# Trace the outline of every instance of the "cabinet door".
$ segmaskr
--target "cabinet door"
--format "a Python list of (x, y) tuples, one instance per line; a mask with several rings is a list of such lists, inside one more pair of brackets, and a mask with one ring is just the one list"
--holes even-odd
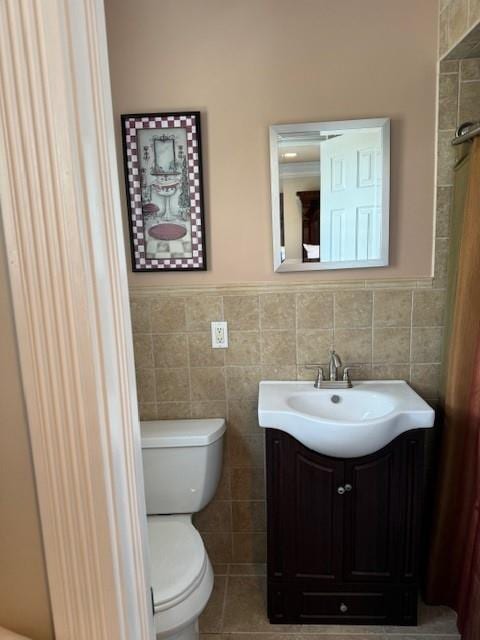
[(344, 466), (342, 461), (323, 456), (310, 450), (285, 433), (268, 429), (267, 437), (268, 517), (269, 543), (268, 560), (270, 577), (311, 578), (320, 579), (332, 582), (341, 579), (342, 539), (342, 513), (343, 505), (337, 490), (342, 484)]
[(401, 540), (399, 535), (400, 527), (406, 525), (401, 523), (399, 487), (400, 483), (400, 466), (401, 458), (397, 448), (391, 446), (370, 456), (346, 462), (345, 477), (346, 492), (344, 496), (345, 513), (344, 542), (344, 580), (349, 581), (390, 581), (395, 579), (397, 574), (399, 547)]

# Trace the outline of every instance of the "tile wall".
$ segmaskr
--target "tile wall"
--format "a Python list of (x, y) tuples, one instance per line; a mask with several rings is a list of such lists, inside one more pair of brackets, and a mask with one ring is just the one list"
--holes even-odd
[[(345, 363), (356, 367), (353, 378), (406, 379), (426, 398), (433, 402), (437, 399), (442, 347), (444, 304), (444, 277), (438, 277), (433, 287), (418, 283), (399, 283), (393, 288), (357, 283), (334, 289), (301, 286), (278, 289), (238, 290), (228, 288), (198, 292), (162, 292), (132, 296), (132, 312), (140, 410), (142, 419), (195, 418), (226, 416), (228, 423), (225, 471), (221, 486), (214, 501), (196, 517), (196, 524), (203, 536), (211, 558), (217, 564), (265, 562), (265, 515), (263, 465), (264, 438), (256, 419), (258, 384), (261, 379), (313, 379), (315, 373), (304, 366), (309, 363), (327, 363), (329, 347), (333, 344)], [(211, 349), (210, 321), (223, 319), (228, 321), (230, 345), (227, 350)]]

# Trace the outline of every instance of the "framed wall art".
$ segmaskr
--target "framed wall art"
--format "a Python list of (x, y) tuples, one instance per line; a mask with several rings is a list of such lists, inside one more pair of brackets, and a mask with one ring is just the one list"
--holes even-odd
[(135, 114), (122, 115), (122, 135), (124, 152), (125, 174), (132, 256), (133, 271), (185, 271), (206, 269), (206, 259), (201, 149), (200, 112), (182, 112), (178, 113)]

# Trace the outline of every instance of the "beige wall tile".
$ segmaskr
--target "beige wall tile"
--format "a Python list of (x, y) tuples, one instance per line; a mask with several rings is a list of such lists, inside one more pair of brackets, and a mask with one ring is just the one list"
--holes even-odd
[(366, 329), (336, 329), (334, 339), (335, 349), (342, 359), (342, 364), (347, 365), (357, 363), (369, 363), (372, 359), (372, 328)]
[(168, 420), (187, 419), (191, 417), (191, 403), (183, 401), (185, 402), (159, 402), (157, 405), (157, 419)]
[(440, 388), (441, 371), (442, 365), (438, 364), (416, 364), (412, 366), (411, 379), (411, 385), (423, 398), (434, 398), (438, 397)]
[(215, 295), (203, 295), (197, 294), (186, 299), (186, 327), (187, 331), (210, 331), (212, 321), (221, 321), (223, 318), (223, 310), (222, 297)]
[(443, 328), (419, 327), (412, 328), (412, 361), (418, 363), (440, 363), (442, 358), (443, 338)]
[(434, 326), (438, 327), (443, 326), (446, 306), (446, 290), (419, 290), (414, 292), (413, 314), (412, 321), (413, 326)]
[(190, 393), (189, 370), (185, 368), (160, 368), (155, 370), (156, 388), (157, 398), (158, 402), (186, 401), (190, 400)]
[(164, 296), (153, 300), (151, 304), (151, 313), (150, 313), (152, 333), (179, 332), (184, 331), (186, 327), (185, 312), (185, 300), (181, 297), (170, 297)]
[(257, 295), (253, 295), (237, 296), (223, 296), (224, 314), (224, 319), (228, 322), (230, 331), (241, 330), (259, 330), (259, 299)]
[(260, 315), (261, 329), (266, 330), (275, 329), (282, 330), (295, 329), (295, 319), (296, 315), (295, 308), (295, 294), (281, 294), (273, 293), (271, 294), (262, 294), (260, 297)]
[(231, 331), (229, 334), (229, 345), (225, 352), (225, 358), (226, 364), (237, 365), (254, 365), (260, 363), (260, 333), (255, 331)]
[(193, 519), (193, 523), (199, 532), (227, 532), (232, 531), (232, 506), (230, 501), (214, 500), (207, 505), (202, 511), (194, 514)]
[(455, 129), (457, 125), (458, 93), (458, 76), (455, 74), (440, 74), (439, 81), (439, 116), (438, 125), (439, 129)]
[(173, 367), (188, 367), (188, 355), (187, 336), (184, 334), (158, 334), (153, 336), (153, 349), (155, 364), (156, 368)]
[(261, 365), (261, 376), (262, 380), (296, 380), (296, 375), (297, 367), (294, 365)]
[(191, 390), (192, 400), (198, 401), (225, 400), (225, 372), (224, 368), (218, 367), (199, 367), (190, 369), (191, 383)]
[[(480, 81), (480, 58), (475, 58), (473, 59), (465, 59), (461, 61), (460, 66), (460, 73), (461, 81)], [(480, 0), (477, 1), (480, 7)]]
[(333, 330), (302, 330), (297, 332), (297, 360), (298, 364), (314, 364), (324, 362), (328, 362), (329, 356), (329, 351), (333, 345)]
[(263, 467), (264, 463), (264, 435), (240, 435), (229, 432), (227, 435), (230, 463), (231, 467)]
[(453, 186), (453, 169), (455, 161), (455, 149), (451, 146), (451, 141), (455, 134), (455, 129), (444, 131), (438, 132), (438, 157), (437, 176), (438, 186)]
[(373, 376), (372, 371), (372, 367), (371, 363), (354, 363), (351, 372), (350, 378), (354, 381), (371, 380)]
[(132, 328), (133, 333), (151, 333), (150, 312), (150, 300), (141, 298), (139, 299), (133, 299), (130, 301), (130, 305)]
[(233, 547), (233, 561), (237, 563), (261, 563), (266, 561), (266, 533), (251, 532), (247, 533), (232, 533)]
[(473, 25), (480, 20), (480, 0), (469, 0), (469, 25)]
[(375, 328), (373, 334), (373, 364), (395, 364), (406, 363), (410, 361), (410, 328)]
[(138, 401), (141, 403), (150, 403), (156, 401), (155, 384), (155, 374), (153, 368), (149, 369), (136, 369), (136, 375), (137, 391)]
[(231, 492), (231, 488), (230, 469), (225, 454), (222, 469), (222, 471), (218, 487), (214, 497), (217, 500), (231, 500), (232, 497)]
[(433, 284), (435, 288), (445, 288), (447, 285), (448, 265), (449, 249), (449, 240), (437, 238), (435, 245), (434, 279)]
[(439, 24), (439, 54), (442, 55), (447, 51), (449, 47), (448, 35), (448, 10), (446, 9), (440, 13)]
[(458, 73), (459, 71), (460, 64), (459, 60), (442, 60), (440, 63), (440, 73), (444, 74), (447, 73)]
[[(263, 563), (239, 563), (241, 564), (232, 563), (230, 566), (230, 570), (229, 575), (236, 576), (266, 576), (266, 565)], [(250, 636), (244, 640), (250, 640)], [(292, 638), (292, 640), (298, 640), (298, 638)], [(264, 638), (264, 640), (269, 640), (268, 638)]]
[(208, 556), (212, 563), (229, 563), (233, 560), (232, 547), (232, 534), (228, 532), (203, 532), (201, 535), (207, 551)]
[(326, 329), (333, 328), (333, 293), (321, 293), (307, 292), (307, 293), (297, 293), (297, 329)]
[(373, 379), (382, 380), (410, 380), (410, 364), (402, 364), (398, 365), (392, 364), (394, 365), (373, 365), (372, 370), (372, 375)]
[(314, 363), (317, 365), (315, 368), (306, 367), (301, 365), (297, 367), (297, 381), (308, 381), (313, 383), (316, 378), (317, 372), (317, 366), (318, 366), (322, 367), (324, 374), (328, 377), (328, 361), (323, 363)]
[(400, 290), (385, 290), (374, 292), (374, 326), (379, 327), (409, 327), (411, 323), (412, 301), (412, 292)]
[(451, 212), (453, 204), (453, 187), (438, 187), (437, 191), (436, 212), (436, 237), (448, 237), (450, 234), (450, 224)]
[(372, 291), (345, 291), (345, 292), (335, 292), (335, 316), (334, 314), (335, 329), (340, 328), (358, 328), (371, 326), (372, 318)]
[(460, 123), (468, 121), (478, 121), (480, 118), (480, 81), (476, 81), (472, 82), (462, 82), (460, 86), (459, 115), (458, 119)]
[(292, 365), (296, 364), (296, 356), (295, 331), (262, 331), (261, 338), (261, 364)]
[(225, 349), (213, 349), (211, 345), (211, 332), (201, 332), (188, 334), (188, 345), (190, 366), (195, 367), (204, 366), (223, 366), (225, 362)]
[(236, 400), (230, 400), (228, 404), (228, 425), (230, 430), (240, 433), (249, 433), (258, 435), (259, 431), (258, 421), (257, 402), (247, 399), (240, 399)]
[(251, 502), (237, 501), (232, 502), (232, 530), (235, 532), (249, 532), (251, 531), (262, 532), (266, 531), (266, 503), (262, 501)]
[(265, 496), (265, 473), (263, 468), (232, 468), (230, 474), (232, 500), (262, 500)]
[(158, 419), (157, 411), (157, 407), (156, 403), (145, 403), (139, 402), (139, 418), (143, 421), (154, 420)]
[(153, 354), (152, 337), (150, 334), (133, 334), (133, 340), (135, 364), (137, 369), (142, 368), (153, 368), (154, 364)]
[(195, 401), (191, 403), (191, 417), (195, 419), (216, 418), (225, 418), (227, 414), (226, 401)]
[(458, 41), (466, 32), (468, 25), (468, 0), (451, 0), (448, 6), (448, 13), (449, 45), (451, 46)]
[(261, 379), (261, 368), (254, 366), (226, 366), (227, 394), (228, 400), (235, 399), (257, 400), (258, 396), (258, 386)]

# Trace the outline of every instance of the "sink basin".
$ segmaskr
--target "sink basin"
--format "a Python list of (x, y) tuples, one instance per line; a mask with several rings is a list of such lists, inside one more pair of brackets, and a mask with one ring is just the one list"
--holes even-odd
[(260, 426), (276, 428), (285, 431), (314, 451), (335, 457), (356, 457), (370, 454), (384, 447), (403, 432), (414, 429), (432, 427), (434, 422), (434, 410), (404, 381), (368, 381), (354, 382), (351, 389), (315, 389), (312, 382), (262, 381), (260, 385), (258, 412)]

